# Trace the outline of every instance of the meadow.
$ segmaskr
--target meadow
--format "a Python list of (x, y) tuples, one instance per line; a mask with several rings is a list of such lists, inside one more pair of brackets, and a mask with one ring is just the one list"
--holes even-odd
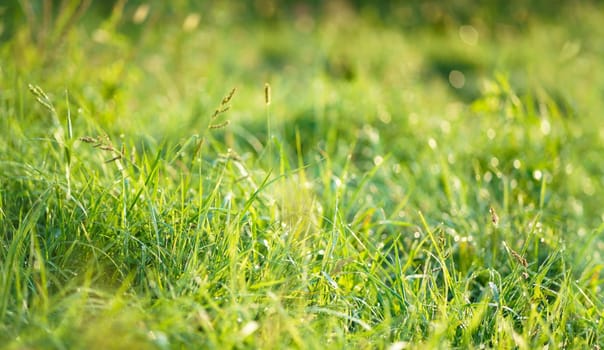
[(403, 5), (389, 1), (366, 4), (358, 1), (302, 2), (275, 0), (240, 2), (10, 0), (0, 5), (0, 349), (284, 349), (601, 349), (604, 345), (604, 256), (604, 123), (604, 7), (597, 2), (497, 1), (481, 6), (466, 2), (411, 1)]

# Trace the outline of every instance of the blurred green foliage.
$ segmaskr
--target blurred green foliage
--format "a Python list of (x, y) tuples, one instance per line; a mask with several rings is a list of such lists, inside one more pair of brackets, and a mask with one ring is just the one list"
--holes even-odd
[[(308, 14), (314, 17), (326, 16), (335, 11), (350, 11), (378, 23), (397, 26), (407, 29), (429, 28), (437, 30), (469, 23), (481, 23), (493, 28), (497, 26), (517, 26), (520, 30), (534, 20), (557, 21), (578, 6), (597, 5), (602, 2), (594, 0), (583, 1), (575, 0), (537, 0), (533, 1), (515, 0), (497, 0), (486, 2), (480, 2), (468, 0), (455, 1), (413, 0), (404, 1), (388, 0), (374, 1), (352, 0), (323, 1), (317, 0), (306, 1), (294, 0), (256, 0), (252, 1), (231, 2), (228, 5), (230, 15), (239, 22), (263, 20), (270, 21), (290, 20), (302, 14)], [(149, 5), (160, 10), (165, 16), (188, 11), (208, 12), (225, 5), (220, 2), (184, 0), (177, 1), (113, 0), (104, 1), (48, 0), (26, 1), (8, 0), (0, 4), (0, 15), (3, 21), (2, 33), (4, 40), (15, 32), (15, 27), (28, 23), (43, 22), (48, 10), (55, 16), (63, 9), (71, 7), (90, 7), (92, 13), (101, 18), (109, 16), (115, 7), (135, 8), (142, 5)]]
[[(601, 113), (604, 109), (603, 28), (599, 2), (546, 1), (440, 2), (252, 1), (248, 2), (23, 0), (1, 3), (3, 43), (0, 47), (0, 165), (0, 226), (4, 235), (0, 248), (0, 261), (7, 283), (0, 285), (0, 340), (11, 340), (17, 349), (55, 341), (59, 344), (104, 344), (131, 332), (132, 344), (233, 346), (292, 345), (289, 335), (311, 348), (326, 336), (337, 347), (410, 341), (436, 349), (445, 339), (459, 348), (525, 341), (528, 347), (574, 341), (577, 347), (602, 343), (597, 311), (602, 309), (602, 186), (604, 182)], [(225, 119), (210, 119), (222, 99), (234, 86), (238, 88)], [(109, 291), (86, 305), (88, 287)], [(272, 85), (272, 104), (266, 106), (262, 90), (266, 81)], [(88, 312), (96, 314), (102, 327), (88, 327)], [(208, 131), (208, 125), (230, 120), (227, 128)], [(491, 205), (500, 215), (497, 225), (489, 215)], [(256, 326), (261, 338), (245, 337)], [(51, 283), (38, 282), (46, 273)]]

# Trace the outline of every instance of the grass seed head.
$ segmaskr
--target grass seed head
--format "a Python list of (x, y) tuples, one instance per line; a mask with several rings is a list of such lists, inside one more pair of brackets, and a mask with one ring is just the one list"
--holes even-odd
[(512, 249), (510, 247), (510, 252), (511, 254), (517, 261), (519, 263), (526, 268), (527, 266), (528, 268), (528, 264), (527, 260), (518, 253)]
[(499, 222), (499, 218), (494, 208), (492, 207), (490, 207), (489, 210), (489, 212), (491, 216), (491, 220), (493, 224), (493, 225), (497, 226)]
[(233, 88), (227, 96), (222, 99), (221, 105), (223, 106), (229, 103), (231, 100), (236, 91), (236, 88)]
[[(237, 88), (233, 88), (229, 93), (228, 95), (223, 98), (221, 102), (219, 107), (215, 110), (211, 117), (212, 121), (216, 119), (222, 114), (226, 112), (231, 108), (228, 104), (231, 100)], [(217, 124), (210, 124), (207, 129), (217, 129), (225, 127), (231, 122), (227, 120), (227, 121)]]
[(270, 105), (271, 103), (271, 87), (269, 83), (265, 83), (264, 91), (265, 99), (265, 103), (266, 105)]
[(51, 112), (56, 113), (55, 109), (49, 97), (40, 87), (36, 85), (28, 84), (28, 88), (32, 94), (36, 97), (36, 101), (39, 103)]
[(97, 141), (97, 139), (89, 136), (83, 136), (85, 137), (80, 137), (79, 140), (85, 143), (96, 143)]
[(227, 120), (223, 122), (218, 124), (212, 124), (207, 128), (212, 129), (220, 129), (225, 127), (229, 125), (230, 124), (230, 120)]

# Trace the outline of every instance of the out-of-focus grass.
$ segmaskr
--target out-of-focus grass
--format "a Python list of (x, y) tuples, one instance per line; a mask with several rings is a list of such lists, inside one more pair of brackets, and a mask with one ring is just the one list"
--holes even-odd
[[(0, 240), (0, 342), (8, 348), (106, 348), (243, 347), (284, 348), (362, 347), (417, 348), (456, 347), (581, 348), (602, 346), (602, 180), (603, 129), (599, 120), (603, 90), (601, 10), (592, 5), (568, 5), (564, 18), (528, 17), (516, 26), (460, 18), (411, 27), (396, 22), (399, 9), (380, 20), (379, 9), (338, 5), (291, 8), (285, 15), (238, 19), (243, 5), (216, 5), (194, 9), (185, 3), (118, 4), (108, 8), (93, 3), (87, 11), (67, 8), (35, 26), (26, 26), (26, 16), (7, 27), (1, 48)], [(271, 105), (264, 100), (265, 82), (271, 86)], [(18, 13), (21, 7), (9, 4), (4, 13)], [(43, 19), (43, 8), (34, 8), (35, 18)]]

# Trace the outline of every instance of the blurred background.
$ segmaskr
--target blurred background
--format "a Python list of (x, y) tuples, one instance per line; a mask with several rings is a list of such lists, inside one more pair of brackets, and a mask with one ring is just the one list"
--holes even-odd
[[(78, 114), (74, 116), (74, 127), (144, 140), (149, 145), (158, 145), (163, 138), (177, 139), (203, 131), (218, 101), (234, 87), (238, 88), (229, 117), (231, 125), (216, 136), (229, 147), (256, 154), (266, 136), (266, 114), (262, 91), (265, 83), (271, 83), (273, 125), (295, 155), (295, 129), (302, 135), (302, 150), (324, 149), (335, 157), (345, 157), (349, 145), (358, 142), (355, 165), (364, 171), (374, 166), (375, 154), (391, 154), (398, 163), (411, 166), (409, 179), (432, 174), (433, 153), (427, 145), (430, 138), (450, 148), (446, 158), (456, 160), (457, 173), (472, 179), (474, 172), (518, 176), (519, 188), (525, 187), (538, 199), (543, 172), (556, 177), (559, 196), (576, 195), (581, 205), (564, 209), (599, 220), (602, 214), (595, 198), (598, 179), (604, 175), (599, 163), (604, 136), (600, 113), (604, 108), (604, 14), (601, 1), (523, 0), (471, 1), (294, 1), (264, 0), (233, 2), (177, 1), (8, 0), (0, 4), (1, 76), (3, 101), (30, 101), (21, 95), (29, 82), (42, 86), (56, 102), (66, 90)], [(29, 123), (31, 135), (44, 135), (48, 123), (38, 105), (21, 103), (21, 122)], [(393, 202), (402, 194), (386, 191), (392, 186), (383, 187)], [(504, 191), (493, 184), (495, 194)], [(517, 164), (530, 164), (525, 170)]]

